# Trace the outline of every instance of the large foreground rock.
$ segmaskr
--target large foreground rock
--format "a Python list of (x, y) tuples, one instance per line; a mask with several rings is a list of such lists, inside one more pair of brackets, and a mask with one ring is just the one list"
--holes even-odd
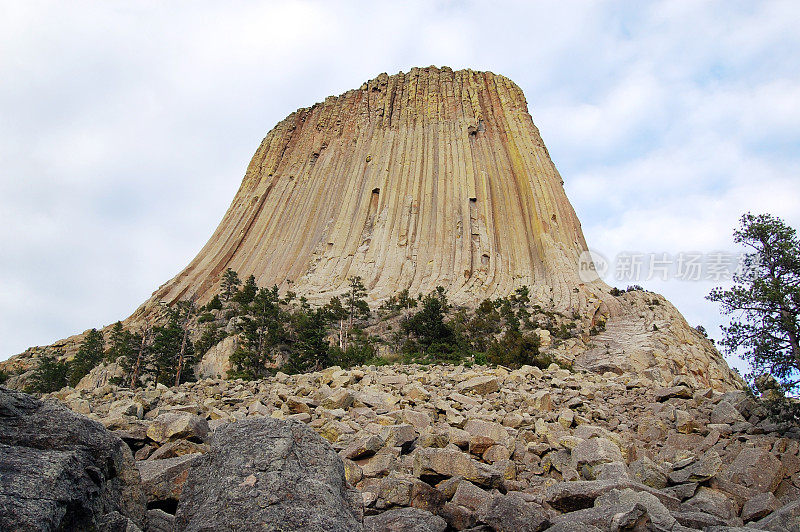
[(181, 493), (176, 516), (176, 530), (199, 531), (220, 531), (224, 530), (261, 531), (276, 527), (283, 531), (339, 531), (354, 532), (362, 529), (363, 516), (360, 495), (346, 483), (344, 467), (341, 460), (328, 443), (302, 423), (268, 418), (253, 418), (220, 427), (211, 440), (211, 449), (190, 471)]
[(146, 512), (145, 501), (131, 452), (121, 439), (109, 432), (99, 423), (73, 413), (63, 407), (39, 401), (27, 395), (0, 387), (0, 530), (93, 530), (113, 522), (127, 521), (139, 527), (143, 526)]

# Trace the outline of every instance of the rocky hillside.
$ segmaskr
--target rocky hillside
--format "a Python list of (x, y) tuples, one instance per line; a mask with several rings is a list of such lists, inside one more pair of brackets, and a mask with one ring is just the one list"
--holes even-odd
[[(197, 479), (215, 475), (230, 491), (229, 500), (255, 496), (239, 516), (255, 511), (249, 530), (265, 515), (283, 515), (288, 524), (298, 517), (281, 513), (279, 493), (263, 487), (280, 481), (258, 472), (274, 470), (248, 458), (247, 445), (232, 442), (252, 438), (250, 422), (261, 418), (290, 421), (311, 428), (331, 445), (341, 458), (348, 487), (337, 487), (338, 506), (326, 498), (333, 529), (359, 529), (362, 508), (366, 530), (725, 530), (746, 524), (753, 530), (800, 530), (800, 428), (770, 422), (757, 402), (742, 392), (719, 393), (710, 388), (694, 387), (680, 377), (666, 387), (629, 375), (574, 373), (554, 366), (545, 371), (527, 366), (513, 372), (499, 367), (400, 366), (340, 368), (293, 376), (283, 374), (258, 382), (207, 379), (173, 388), (159, 387), (134, 391), (105, 386), (89, 391), (63, 390), (49, 397), (102, 423), (126, 442), (134, 455), (152, 516), (161, 524), (151, 530), (198, 529), (197, 502), (215, 500), (216, 484), (198, 488)], [(316, 472), (335, 484), (336, 466), (323, 466)], [(220, 448), (219, 433), (232, 448)], [(277, 514), (257, 513), (272, 506)], [(209, 511), (202, 518), (218, 523)], [(276, 442), (270, 453), (283, 453)], [(239, 429), (236, 439), (224, 436)]]

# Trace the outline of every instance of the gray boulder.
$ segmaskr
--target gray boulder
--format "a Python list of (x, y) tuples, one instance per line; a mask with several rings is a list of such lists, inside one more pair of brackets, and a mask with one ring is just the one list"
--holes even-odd
[(444, 532), (447, 527), (446, 521), (441, 517), (434, 515), (427, 511), (415, 508), (403, 508), (390, 510), (377, 515), (367, 517), (364, 521), (364, 529), (369, 532)]
[(355, 532), (362, 529), (363, 512), (360, 494), (347, 484), (343, 462), (328, 443), (302, 423), (268, 418), (251, 418), (218, 428), (210, 440), (210, 451), (191, 468), (181, 493), (177, 509), (175, 527), (176, 531), (215, 531), (219, 530), (262, 531), (266, 529)]
[(510, 493), (506, 495), (497, 494), (483, 503), (478, 510), (478, 521), (489, 526), (497, 532), (538, 532), (546, 529), (549, 524), (548, 516), (540, 505), (526, 501), (518, 493)]
[(111, 523), (128, 522), (134, 529), (142, 527), (145, 519), (146, 503), (130, 450), (121, 439), (107, 430), (100, 424), (57, 405), (43, 402), (25, 394), (0, 387), (0, 530), (62, 530), (109, 529)]

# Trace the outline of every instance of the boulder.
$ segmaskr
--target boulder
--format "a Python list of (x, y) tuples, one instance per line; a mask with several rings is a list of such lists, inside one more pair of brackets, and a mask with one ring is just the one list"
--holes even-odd
[(656, 401), (662, 402), (672, 398), (687, 399), (691, 399), (693, 395), (692, 389), (684, 385), (675, 386), (656, 389), (654, 393)]
[(416, 508), (402, 508), (387, 511), (364, 519), (364, 530), (368, 532), (444, 532), (447, 527), (446, 520), (427, 511)]
[(776, 497), (771, 492), (760, 493), (746, 501), (742, 509), (741, 516), (742, 520), (746, 523), (750, 521), (761, 519), (765, 517), (774, 511), (779, 509), (780, 505)]
[(163, 502), (170, 501), (169, 506), (174, 506), (178, 501), (190, 468), (202, 454), (194, 453), (171, 458), (140, 461), (136, 464), (142, 479), (142, 486), (149, 502), (159, 501)]
[(498, 494), (485, 501), (477, 511), (478, 522), (487, 525), (497, 532), (538, 532), (546, 529), (549, 524), (549, 520), (543, 508), (537, 504), (528, 502), (518, 493), (511, 492), (505, 495)]
[(615, 490), (631, 489), (635, 491), (640, 491), (652, 494), (666, 507), (671, 510), (679, 510), (681, 501), (664, 492), (634, 481), (619, 479), (617, 480), (605, 480), (561, 482), (548, 487), (544, 494), (544, 501), (557, 510), (564, 512), (571, 512), (592, 507), (596, 499), (608, 491)]
[(380, 437), (373, 435), (369, 436), (365, 436), (354, 440), (339, 454), (344, 458), (352, 460), (357, 460), (367, 458), (374, 455), (376, 452), (384, 446), (384, 441)]
[(735, 423), (745, 421), (740, 412), (728, 401), (721, 401), (713, 408), (710, 419), (712, 424), (727, 424), (731, 425)]
[(792, 532), (800, 530), (800, 500), (795, 500), (785, 505), (764, 518), (757, 521), (751, 522), (749, 526), (759, 530), (764, 530), (772, 532)]
[(152, 421), (147, 431), (147, 436), (152, 440), (159, 443), (163, 443), (170, 440), (187, 439), (200, 443), (207, 439), (209, 432), (209, 427), (207, 421), (203, 418), (197, 415), (185, 412), (168, 412), (159, 415)]
[(662, 469), (649, 458), (644, 457), (631, 463), (629, 466), (630, 473), (633, 479), (644, 484), (656, 489), (662, 489), (666, 487), (668, 480), (667, 476)]
[(442, 477), (446, 478), (458, 476), (480, 486), (489, 487), (498, 487), (502, 484), (503, 472), (487, 464), (476, 461), (460, 451), (452, 449), (421, 448), (414, 453), (413, 470), (415, 477), (424, 479), (426, 477)]
[(304, 424), (294, 421), (283, 421), (271, 418), (250, 418), (222, 427), (211, 437), (209, 450), (190, 471), (179, 500), (176, 516), (176, 531), (219, 530), (259, 531), (278, 524), (282, 530), (337, 531), (356, 531), (362, 529), (362, 496), (347, 484), (343, 463), (331, 446)]
[(494, 376), (476, 376), (465, 381), (457, 385), (457, 390), (463, 392), (471, 392), (478, 395), (486, 395), (500, 390), (500, 383), (498, 378)]
[(61, 406), (43, 402), (25, 394), (0, 387), (0, 530), (89, 530), (114, 522), (128, 522), (137, 527), (144, 527), (146, 503), (130, 450), (124, 442), (97, 422), (76, 414)]
[(572, 449), (572, 460), (575, 468), (579, 469), (584, 466), (594, 466), (601, 463), (614, 462), (622, 462), (624, 461), (619, 447), (611, 441), (605, 438), (595, 437), (581, 442)]
[(760, 492), (774, 492), (783, 478), (785, 470), (780, 460), (762, 448), (754, 447), (744, 447), (733, 461), (721, 474), (725, 480), (742, 485)]
[(237, 345), (237, 336), (233, 335), (227, 337), (212, 347), (204, 354), (194, 370), (195, 377), (199, 379), (206, 378), (227, 378), (228, 371), (231, 369), (230, 356), (235, 352)]

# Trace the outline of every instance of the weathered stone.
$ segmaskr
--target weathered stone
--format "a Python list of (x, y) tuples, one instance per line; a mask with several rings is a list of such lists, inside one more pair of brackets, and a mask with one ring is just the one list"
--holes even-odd
[(538, 532), (548, 528), (549, 520), (546, 513), (539, 505), (528, 502), (518, 494), (512, 492), (505, 495), (499, 494), (489, 498), (477, 510), (478, 522), (488, 525), (494, 530), (500, 532)]
[(415, 451), (413, 464), (414, 476), (418, 478), (429, 477), (460, 477), (480, 486), (491, 487), (496, 487), (501, 484), (503, 477), (502, 472), (486, 464), (478, 462), (460, 451), (449, 449), (438, 449), (424, 448)]
[(782, 480), (784, 469), (780, 461), (764, 449), (753, 447), (745, 447), (739, 453), (735, 459), (721, 474), (727, 480), (761, 492), (774, 492)]
[(286, 422), (269, 418), (250, 418), (222, 427), (211, 438), (211, 450), (192, 468), (182, 491), (176, 515), (176, 530), (263, 530), (263, 523), (279, 523), (282, 530), (350, 531), (360, 529), (362, 520), (361, 496), (346, 484), (344, 467), (341, 460), (329, 445), (305, 425), (295, 422)]
[(500, 384), (498, 378), (493, 376), (477, 376), (461, 383), (457, 386), (458, 391), (469, 392), (481, 395), (486, 395), (500, 390)]
[(156, 460), (148, 460), (137, 462), (136, 465), (141, 477), (142, 485), (148, 501), (170, 501), (177, 502), (179, 498), (191, 467), (199, 458), (202, 454), (189, 454), (171, 458)]
[(485, 502), (491, 499), (491, 495), (487, 492), (468, 481), (464, 480), (459, 480), (454, 494), (451, 500), (454, 504), (460, 505), (475, 511)]
[(599, 437), (584, 440), (572, 449), (572, 459), (574, 466), (578, 469), (585, 465), (592, 466), (602, 463), (609, 462), (623, 462), (623, 458), (620, 450), (618, 446), (609, 440)]
[(187, 439), (199, 442), (205, 441), (209, 433), (209, 427), (206, 420), (196, 415), (188, 413), (164, 413), (155, 418), (151, 423), (147, 431), (147, 436), (152, 440), (156, 442), (161, 443), (171, 440), (182, 439)]
[(672, 398), (687, 399), (691, 399), (693, 396), (692, 390), (686, 386), (680, 385), (681, 386), (676, 386), (656, 389), (654, 393), (656, 401), (662, 402)]
[(147, 527), (145, 528), (146, 532), (173, 532), (175, 521), (175, 516), (160, 509), (151, 509), (147, 511)]
[(766, 517), (752, 522), (748, 525), (759, 530), (764, 530), (772, 532), (792, 532), (800, 530), (800, 499), (789, 503), (783, 506)]
[(340, 454), (344, 458), (353, 460), (357, 460), (369, 457), (373, 455), (384, 446), (384, 440), (378, 436), (372, 435), (358, 438), (349, 444)]
[(591, 481), (560, 482), (547, 488), (544, 495), (544, 500), (554, 508), (565, 513), (591, 507), (597, 498), (608, 491), (628, 489), (649, 493), (657, 497), (661, 503), (669, 509), (677, 510), (680, 506), (679, 500), (663, 492), (642, 484), (628, 480), (597, 480)]
[(702, 486), (697, 489), (696, 494), (685, 503), (687, 506), (703, 512), (717, 516), (724, 520), (729, 520), (736, 515), (736, 509), (733, 503), (723, 492)]
[(713, 408), (711, 415), (711, 423), (716, 424), (732, 424), (745, 421), (740, 412), (730, 403), (726, 401), (721, 401)]
[(744, 505), (741, 512), (741, 518), (745, 523), (763, 518), (780, 508), (780, 504), (775, 496), (770, 492), (761, 493), (747, 500)]
[(399, 425), (391, 425), (384, 428), (381, 433), (381, 437), (387, 446), (394, 447), (401, 447), (405, 452), (409, 449), (415, 440), (417, 436), (415, 429), (412, 425), (404, 424)]
[(654, 462), (645, 456), (633, 462), (628, 466), (633, 479), (658, 490), (663, 489), (667, 487), (667, 476), (661, 468)]
[(337, 388), (320, 403), (320, 407), (328, 409), (336, 409), (340, 408), (345, 409), (349, 408), (353, 403), (354, 399), (353, 395), (347, 390), (342, 388)]
[(73, 413), (63, 407), (39, 401), (27, 395), (0, 387), (0, 530), (91, 530), (105, 522), (103, 516), (114, 512), (139, 527), (145, 525), (145, 500), (129, 448), (99, 423)]
[(146, 457), (148, 460), (155, 460), (167, 458), (172, 458), (188, 454), (201, 453), (205, 453), (208, 449), (207, 444), (200, 444), (187, 440), (176, 440), (166, 442)]
[(364, 530), (367, 532), (444, 532), (447, 527), (447, 524), (444, 519), (429, 512), (416, 508), (404, 508), (390, 510), (373, 516), (369, 516), (364, 519)]

